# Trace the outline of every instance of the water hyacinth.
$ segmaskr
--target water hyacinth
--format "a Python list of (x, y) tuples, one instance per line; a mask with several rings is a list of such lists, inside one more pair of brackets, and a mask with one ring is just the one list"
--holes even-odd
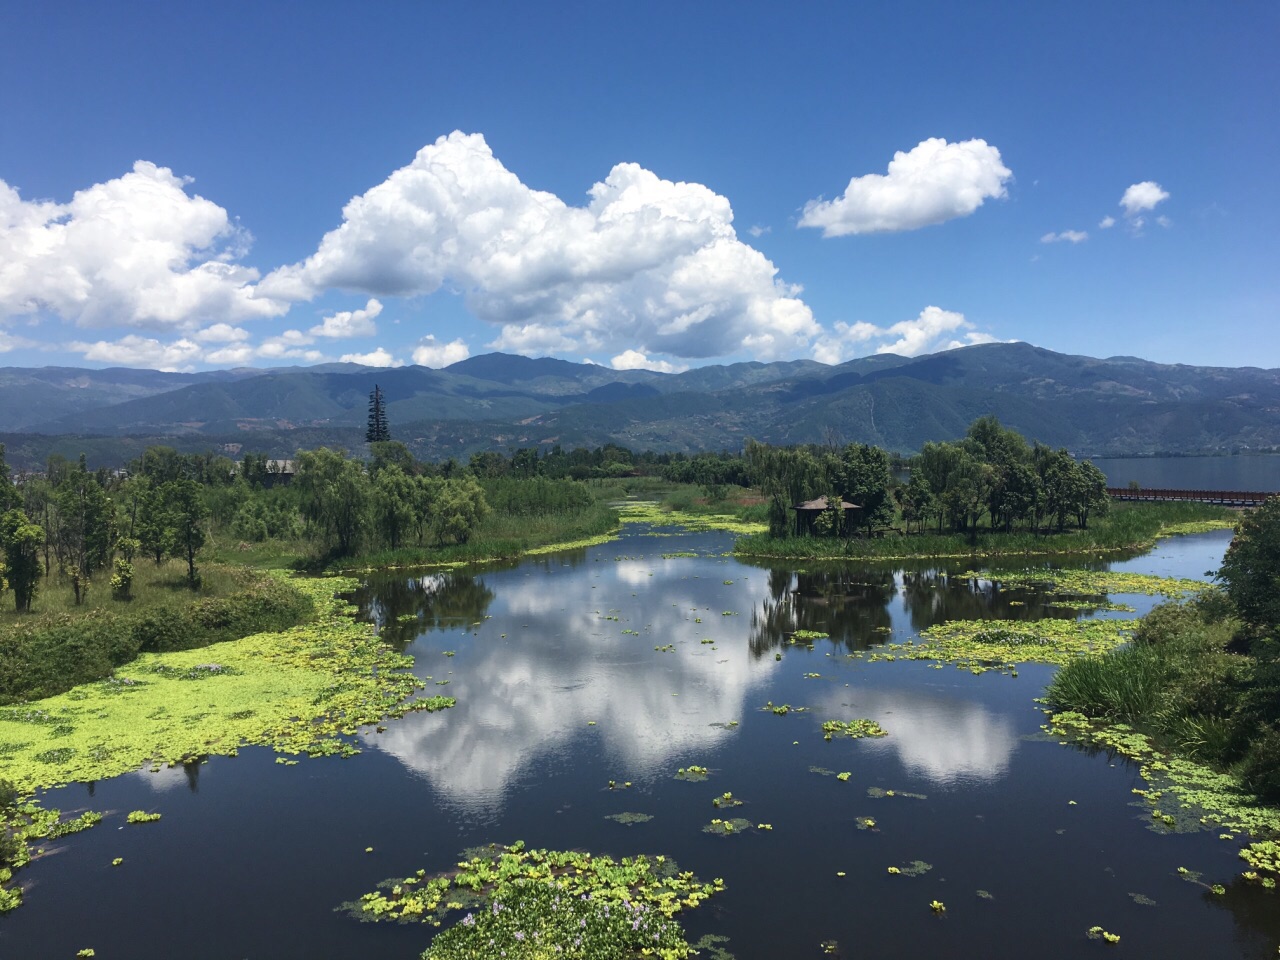
[(662, 856), (614, 859), (575, 851), (530, 850), (518, 842), (509, 846), (492, 845), (474, 852), (449, 873), (429, 877), (424, 870), (410, 877), (385, 881), (376, 891), (342, 907), (363, 920), (388, 920), (440, 926), (449, 913), (468, 911), (457, 923), (438, 935), (422, 957), (433, 960), (507, 956), (511, 960), (558, 957), (604, 960), (634, 956), (651, 956), (680, 960), (693, 954), (675, 915), (696, 906), (724, 887), (722, 879), (706, 885)]

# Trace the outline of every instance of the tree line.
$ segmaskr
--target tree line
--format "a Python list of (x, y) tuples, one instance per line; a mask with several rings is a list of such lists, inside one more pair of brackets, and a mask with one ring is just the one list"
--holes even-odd
[[(926, 443), (920, 453), (906, 462), (909, 480), (898, 480), (891, 453), (873, 445), (849, 444), (842, 448), (807, 446), (779, 447), (748, 441), (744, 454), (747, 478), (768, 499), (770, 532), (775, 538), (804, 533), (833, 536), (866, 533), (891, 526), (899, 515), (908, 531), (935, 525), (938, 532), (975, 533), (984, 519), (993, 531), (1065, 529), (1069, 522), (1085, 530), (1091, 517), (1107, 510), (1106, 476), (1090, 461), (1077, 461), (1064, 449), (1053, 449), (1027, 440), (989, 415), (974, 421), (959, 441)], [(795, 505), (826, 497), (828, 509), (807, 528)]]

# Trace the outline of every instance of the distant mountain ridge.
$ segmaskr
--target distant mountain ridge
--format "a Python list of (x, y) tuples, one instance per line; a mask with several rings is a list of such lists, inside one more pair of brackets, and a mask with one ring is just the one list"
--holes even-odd
[(738, 448), (747, 436), (774, 443), (862, 441), (909, 453), (930, 440), (954, 439), (975, 417), (990, 413), (1031, 438), (1086, 454), (1196, 453), (1280, 449), (1280, 370), (1159, 364), (1131, 357), (1097, 358), (1060, 354), (1022, 342), (971, 346), (912, 358), (881, 354), (830, 366), (807, 360), (705, 366), (674, 375), (495, 353), (468, 358), (441, 370), (419, 367), (373, 368), (352, 364), (180, 374), (128, 369), (0, 368), (0, 441), (30, 457), (67, 446), (72, 437), (110, 459), (113, 437), (121, 451), (149, 439), (189, 449), (262, 450), (285, 456), (299, 447), (324, 443), (360, 447), (369, 392), (376, 381), (384, 395), (393, 433), (422, 457), (466, 456), (477, 450), (529, 445), (596, 445), (614, 441), (638, 449), (685, 451)]

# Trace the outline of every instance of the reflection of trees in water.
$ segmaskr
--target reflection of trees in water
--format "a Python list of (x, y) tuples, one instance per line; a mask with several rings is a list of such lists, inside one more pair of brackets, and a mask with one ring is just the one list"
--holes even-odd
[(1237, 876), (1234, 881), (1226, 884), (1226, 895), (1216, 895), (1205, 889), (1202, 899), (1210, 905), (1228, 910), (1231, 914), (1237, 931), (1237, 942), (1256, 947), (1256, 957), (1269, 957), (1274, 955), (1272, 947), (1280, 938), (1280, 913), (1275, 904), (1276, 892), (1267, 890), (1258, 883), (1247, 881)]
[(817, 571), (792, 571), (774, 568), (768, 574), (769, 595), (752, 614), (750, 644), (753, 655), (759, 657), (786, 643), (798, 629), (828, 633), (831, 642), (851, 650), (864, 649), (884, 641), (891, 623), (888, 604), (896, 592), (893, 572), (888, 570), (844, 569), (833, 568)]
[(1080, 611), (1048, 605), (1044, 591), (1032, 589), (1000, 589), (989, 580), (963, 578), (948, 574), (944, 569), (902, 571), (902, 596), (913, 631), (920, 631), (945, 621), (984, 619), (1011, 620), (1032, 620), (1050, 618), (1074, 619), (1080, 617)]
[(1078, 619), (1082, 611), (1052, 606), (1042, 589), (1000, 589), (989, 580), (961, 578), (942, 569), (921, 567), (916, 569), (830, 567), (812, 571), (800, 571), (771, 567), (767, 576), (769, 597), (752, 613), (750, 645), (754, 656), (760, 656), (784, 645), (798, 629), (827, 633), (834, 644), (854, 651), (882, 644), (888, 639), (892, 620), (888, 604), (899, 592), (913, 631), (918, 632), (944, 621), (984, 619), (1029, 620), (1048, 618)]
[[(483, 619), (495, 595), (480, 578), (461, 572), (444, 572), (396, 576), (387, 575), (373, 578), (356, 592), (354, 600), (359, 608), (359, 616), (378, 624), (383, 638), (393, 643), (406, 643), (425, 631), (470, 624)], [(401, 622), (402, 617), (414, 618)]]

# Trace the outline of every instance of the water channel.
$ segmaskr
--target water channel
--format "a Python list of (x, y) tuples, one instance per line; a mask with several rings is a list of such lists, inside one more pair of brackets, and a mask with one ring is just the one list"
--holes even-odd
[[(119, 829), (121, 816), (63, 842), (61, 852), (26, 869), (27, 903), (0, 921), (0, 958), (67, 958), (92, 945), (98, 958), (415, 958), (430, 941), (429, 927), (362, 923), (336, 908), (390, 877), (447, 870), (465, 848), (496, 841), (621, 855), (662, 852), (705, 879), (724, 877), (728, 889), (683, 918), (692, 940), (710, 932), (738, 960), (821, 957), (823, 941), (837, 941), (840, 957), (1076, 958), (1105, 950), (1115, 957), (1274, 958), (1280, 932), (1276, 895), (1239, 882), (1238, 848), (1211, 833), (1157, 833), (1131, 791), (1143, 783), (1128, 762), (1046, 740), (1037, 698), (1053, 668), (1027, 665), (1014, 677), (906, 661), (867, 662), (848, 653), (908, 637), (945, 618), (1079, 616), (1043, 605), (1034, 594), (998, 592), (986, 582), (946, 577), (966, 565), (933, 564), (787, 568), (743, 563), (728, 556), (732, 535), (628, 527), (621, 539), (601, 546), (478, 571), (372, 575), (354, 599), (388, 639), (412, 654), (429, 690), (458, 698), (453, 710), (407, 716), (364, 734), (361, 755), (278, 765), (268, 750), (48, 792), (43, 801), (66, 811), (156, 809), (164, 819), (144, 829)], [(1138, 572), (1198, 578), (1217, 566), (1231, 535), (1216, 533), (1167, 540), (1151, 553), (1111, 565)], [(873, 718), (889, 732), (878, 740), (823, 740), (822, 720)], [(772, 826), (723, 838), (702, 831), (722, 814)], [(677, 781), (675, 771), (695, 763), (711, 770), (705, 783)], [(785, 642), (796, 628), (829, 633), (809, 648)], [(1084, 932), (1096, 924), (1123, 936), (1116, 946), (1089, 941)], [(727, 815), (711, 805), (726, 790), (747, 802)], [(887, 866), (933, 865), (920, 876), (888, 875)], [(762, 709), (767, 702), (809, 707), (782, 717)], [(629, 826), (607, 818), (628, 811), (654, 818)], [(1179, 877), (1180, 865), (1203, 873), (1203, 885)], [(1145, 612), (1151, 598), (1121, 597)], [(945, 916), (930, 913), (934, 899), (947, 903)]]

